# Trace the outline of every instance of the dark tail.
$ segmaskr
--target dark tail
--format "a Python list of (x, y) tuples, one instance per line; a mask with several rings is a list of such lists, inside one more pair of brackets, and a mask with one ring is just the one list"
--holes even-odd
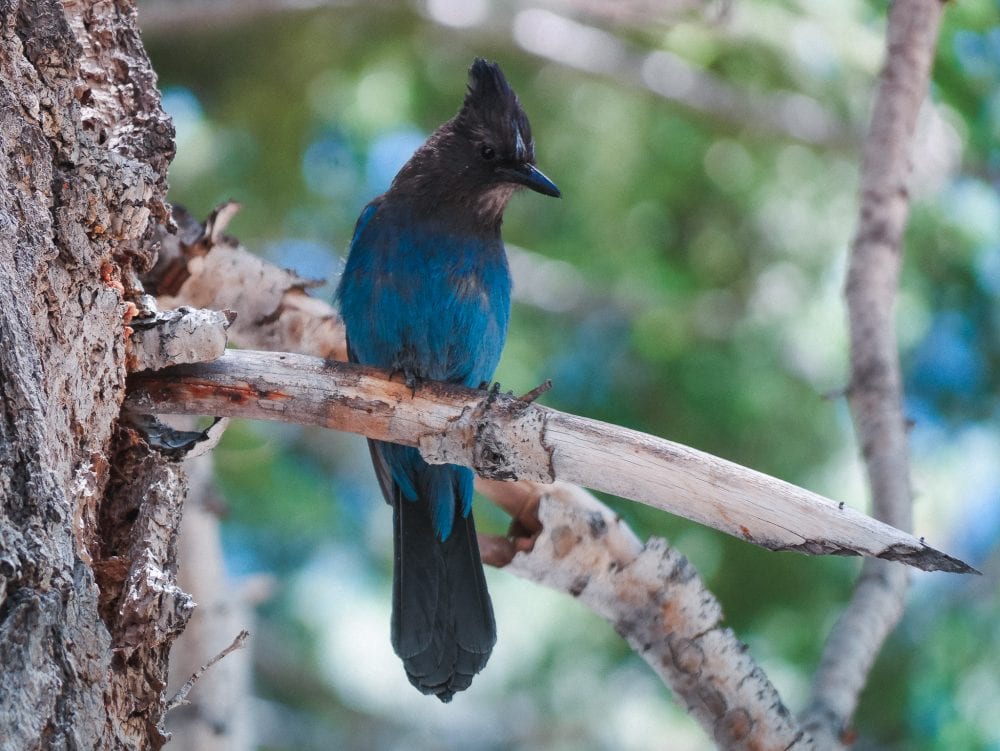
[[(484, 576), (472, 514), (463, 517), (457, 497), (453, 528), (445, 540), (441, 542), (432, 525), (431, 513), (426, 500), (408, 501), (396, 487), (393, 496), (395, 549), (392, 627), (392, 644), (403, 663), (410, 681), (422, 693), (436, 695), (442, 702), (449, 702), (455, 693), (470, 687), (473, 677), (486, 665), (496, 640), (495, 620)], [(459, 472), (459, 468), (444, 466), (428, 467), (434, 472)]]

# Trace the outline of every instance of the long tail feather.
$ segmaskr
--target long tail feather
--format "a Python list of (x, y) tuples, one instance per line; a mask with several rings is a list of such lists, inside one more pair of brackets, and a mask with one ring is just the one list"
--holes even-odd
[[(375, 468), (384, 492), (389, 491), (394, 517), (394, 573), (392, 631), (392, 646), (402, 660), (410, 682), (423, 693), (435, 695), (444, 702), (449, 702), (454, 694), (469, 687), (474, 676), (486, 665), (496, 640), (496, 626), (479, 552), (474, 522), (465, 494), (471, 494), (470, 470), (449, 465), (425, 465), (414, 469), (418, 497), (414, 500), (407, 499), (392, 479), (387, 460), (394, 453), (382, 451), (378, 443), (370, 441)], [(454, 510), (454, 519), (444, 540), (433, 518), (445, 502)]]

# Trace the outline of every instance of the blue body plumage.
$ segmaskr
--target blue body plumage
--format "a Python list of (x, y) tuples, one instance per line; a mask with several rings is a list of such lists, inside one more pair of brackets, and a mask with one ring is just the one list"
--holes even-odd
[[(411, 384), (427, 378), (477, 387), (491, 379), (503, 348), (510, 311), (510, 279), (500, 231), (503, 210), (517, 186), (558, 197), (558, 189), (535, 167), (530, 125), (498, 66), (477, 59), (471, 68), (469, 90), (460, 113), (439, 128), (400, 171), (389, 190), (366, 207), (359, 218), (337, 297), (347, 331), (349, 356), (354, 361), (402, 372)], [(394, 511), (395, 555), (392, 641), (414, 686), (447, 702), (455, 692), (466, 688), (485, 664), (495, 642), (495, 625), (481, 565), (471, 510), (474, 477), (470, 469), (453, 465), (428, 465), (414, 448), (370, 441), (371, 454), (382, 491)]]
[[(407, 211), (377, 200), (368, 206), (360, 217), (347, 266), (340, 306), (349, 331), (352, 354), (359, 362), (387, 367), (414, 377), (458, 383), (475, 388), (492, 377), (503, 347), (510, 310), (510, 278), (499, 232), (478, 236), (454, 233), (440, 223), (416, 217)], [(417, 501), (419, 477), (431, 471), (415, 449), (387, 444), (381, 448), (394, 479), (406, 500)], [(436, 535), (443, 540), (450, 536), (455, 508), (449, 490), (444, 489), (427, 498)], [(450, 473), (461, 486), (461, 515), (467, 515), (471, 507), (471, 470), (451, 466)]]

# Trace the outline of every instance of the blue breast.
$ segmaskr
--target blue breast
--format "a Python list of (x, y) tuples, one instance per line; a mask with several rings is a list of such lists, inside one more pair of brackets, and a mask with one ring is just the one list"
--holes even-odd
[(360, 363), (407, 371), (419, 377), (453, 382), (475, 387), (492, 377), (503, 347), (510, 311), (510, 277), (499, 231), (481, 235), (449, 232), (440, 222), (416, 218), (373, 201), (360, 216), (337, 295), (354, 354)]

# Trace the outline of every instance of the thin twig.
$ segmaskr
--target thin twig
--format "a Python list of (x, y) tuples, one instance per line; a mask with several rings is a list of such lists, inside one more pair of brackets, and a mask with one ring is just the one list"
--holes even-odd
[(250, 635), (248, 629), (242, 629), (229, 646), (228, 646), (193, 673), (189, 679), (184, 683), (167, 703), (164, 710), (164, 715), (179, 706), (188, 704), (187, 696), (197, 682), (207, 670), (231, 653), (244, 647), (246, 642)]
[(553, 384), (550, 378), (546, 380), (520, 397), (519, 396), (520, 401), (527, 403), (531, 403), (537, 400), (541, 396), (552, 389)]

